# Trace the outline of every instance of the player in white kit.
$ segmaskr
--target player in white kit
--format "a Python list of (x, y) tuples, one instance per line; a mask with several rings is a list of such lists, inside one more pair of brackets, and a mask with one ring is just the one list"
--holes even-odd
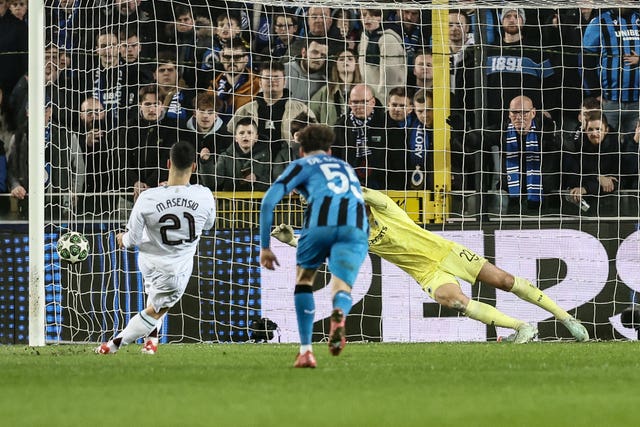
[(166, 185), (149, 189), (141, 193), (134, 206), (127, 225), (127, 231), (116, 236), (119, 248), (132, 248), (137, 245), (139, 251), (138, 264), (143, 277), (148, 306), (132, 318), (123, 331), (106, 343), (102, 343), (95, 351), (100, 354), (111, 354), (117, 352), (120, 346), (128, 344), (142, 337), (150, 337), (144, 344), (143, 353), (154, 354), (157, 350), (157, 335), (163, 316), (181, 299), (193, 270), (193, 260), (202, 231), (212, 229), (215, 219), (215, 201), (211, 191), (203, 186), (189, 184), (190, 178), (196, 167), (196, 153), (192, 145), (185, 142), (178, 142), (172, 146), (168, 163), (169, 177)]

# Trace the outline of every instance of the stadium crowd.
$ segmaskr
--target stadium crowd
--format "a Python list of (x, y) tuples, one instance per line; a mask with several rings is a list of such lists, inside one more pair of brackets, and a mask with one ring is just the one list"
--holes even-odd
[[(54, 204), (78, 214), (98, 216), (130, 207), (140, 192), (166, 182), (169, 147), (178, 140), (190, 141), (198, 154), (198, 172), (191, 177), (214, 191), (264, 191), (297, 155), (296, 135), (302, 123), (318, 122), (333, 126), (337, 136), (331, 153), (353, 165), (362, 185), (381, 190), (432, 190), (434, 185), (435, 140), (446, 123), (434, 123), (434, 76), (430, 9), (338, 9), (314, 5), (308, 8), (280, 7), (233, 1), (49, 0), (46, 4), (46, 46), (45, 50), (47, 187)], [(506, 214), (578, 213), (584, 200), (591, 215), (607, 215), (599, 204), (620, 190), (638, 190), (640, 66), (640, 9), (475, 9), (472, 1), (465, 1), (466, 9), (449, 10), (450, 136), (452, 188), (494, 197), (491, 208)], [(0, 0), (0, 191), (18, 200), (19, 212), (25, 215), (28, 192), (27, 38), (29, 23), (27, 5), (23, 0)], [(9, 197), (0, 197), (1, 209), (7, 209)]]

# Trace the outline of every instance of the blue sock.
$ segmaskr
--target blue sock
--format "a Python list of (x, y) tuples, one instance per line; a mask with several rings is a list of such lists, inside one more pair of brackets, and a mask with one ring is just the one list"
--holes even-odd
[(333, 298), (333, 308), (338, 308), (343, 311), (345, 318), (349, 313), (352, 306), (352, 299), (351, 294), (344, 291), (338, 291)]
[(296, 285), (294, 293), (294, 297), (297, 320), (301, 346), (311, 344), (312, 338), (314, 317), (315, 313), (315, 304), (313, 294), (313, 290), (311, 286), (303, 285)]

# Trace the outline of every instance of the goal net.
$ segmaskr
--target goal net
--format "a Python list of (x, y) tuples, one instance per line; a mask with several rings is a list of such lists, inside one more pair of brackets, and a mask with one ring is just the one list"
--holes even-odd
[[(185, 295), (165, 318), (161, 342), (298, 341), (292, 293), (295, 282), (295, 250), (274, 240), (272, 245), (282, 265), (273, 273), (259, 267), (259, 209), (262, 193), (296, 155), (294, 132), (313, 120), (333, 127), (337, 137), (333, 152), (353, 164), (363, 184), (386, 191), (416, 222), (470, 248), (511, 273), (528, 278), (585, 325), (594, 339), (635, 339), (638, 333), (619, 317), (623, 310), (634, 305), (640, 286), (640, 246), (638, 230), (638, 117), (640, 17), (636, 2), (605, 2), (592, 9), (579, 2), (540, 2), (536, 9), (528, 2), (469, 1), (433, 2), (233, 1), (61, 0), (45, 2), (46, 186), (45, 213), (46, 339), (48, 343), (105, 341), (121, 330), (130, 318), (145, 307), (144, 287), (137, 266), (137, 250), (117, 250), (114, 233), (124, 229), (137, 192), (166, 182), (168, 149), (178, 139), (193, 142), (199, 154), (195, 181), (213, 190), (219, 207), (216, 228), (203, 235)], [(346, 322), (349, 341), (490, 341), (511, 332), (488, 326), (437, 305), (403, 270), (372, 254), (368, 257), (353, 288), (354, 307)], [(538, 326), (542, 340), (570, 339), (568, 331), (547, 312), (487, 285), (461, 283), (464, 294)], [(92, 250), (88, 260), (74, 265), (61, 262), (55, 249), (58, 237), (71, 229), (88, 237)], [(314, 341), (327, 336), (331, 301), (326, 270), (321, 271), (314, 286), (317, 306)], [(304, 202), (292, 194), (277, 207), (276, 222), (302, 227)], [(14, 146), (24, 147), (26, 114), (18, 83), (14, 91)], [(13, 226), (6, 236), (11, 247), (24, 247), (25, 231)], [(26, 272), (6, 253), (2, 259), (24, 285)], [(16, 343), (26, 338), (15, 321), (11, 332)], [(24, 219), (29, 215), (19, 201), (12, 212)], [(17, 304), (20, 296), (17, 286), (10, 291)]]

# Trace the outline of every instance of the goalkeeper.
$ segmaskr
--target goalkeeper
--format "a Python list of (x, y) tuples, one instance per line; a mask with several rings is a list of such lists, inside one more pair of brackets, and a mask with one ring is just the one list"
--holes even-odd
[[(589, 337), (587, 330), (580, 322), (560, 307), (543, 292), (526, 279), (514, 276), (500, 269), (462, 245), (446, 239), (420, 227), (391, 199), (379, 191), (363, 187), (363, 193), (370, 222), (369, 251), (398, 266), (416, 280), (425, 291), (439, 304), (456, 310), (468, 317), (482, 322), (488, 325), (510, 328), (517, 332), (508, 338), (516, 343), (526, 343), (535, 338), (538, 332), (534, 326), (509, 316), (490, 305), (471, 299), (462, 293), (458, 278), (473, 284), (479, 281), (501, 290), (513, 293), (521, 299), (536, 305), (548, 311), (564, 324), (577, 341), (587, 341)], [(297, 241), (290, 226), (282, 224), (274, 229), (271, 234), (280, 241), (296, 247)]]

